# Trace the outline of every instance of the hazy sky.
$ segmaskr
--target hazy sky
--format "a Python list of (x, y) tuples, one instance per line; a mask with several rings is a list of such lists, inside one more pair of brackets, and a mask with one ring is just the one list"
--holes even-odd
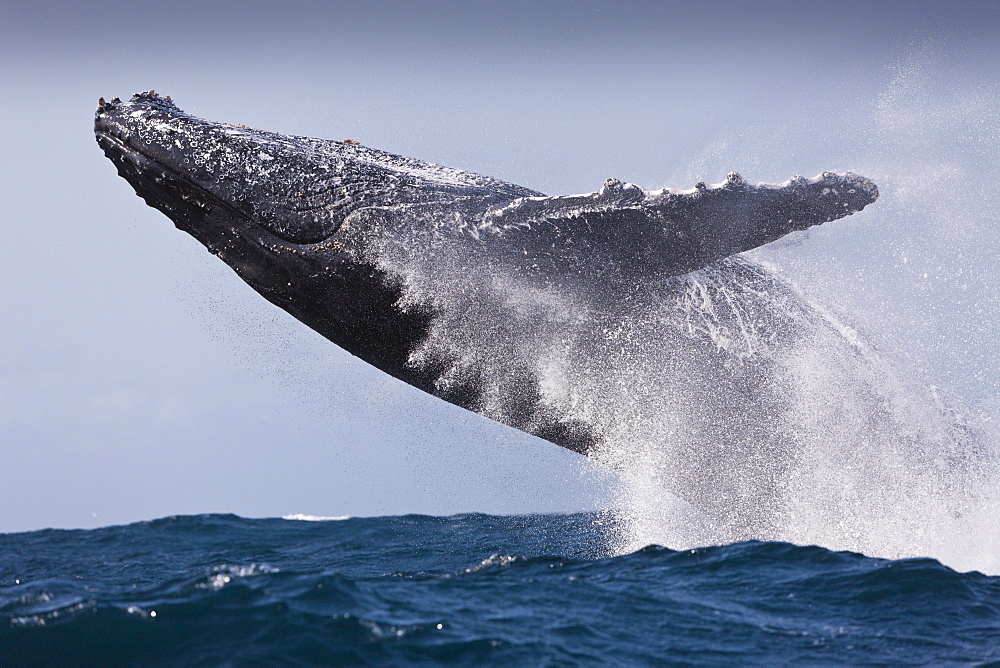
[(0, 90), (3, 94), (0, 279), (0, 531), (102, 525), (183, 513), (233, 512), (248, 516), (560, 511), (602, 506), (614, 481), (574, 455), (421, 394), (369, 368), (259, 298), (219, 261), (135, 196), (93, 142), (92, 119), (97, 99), (154, 88), (196, 115), (294, 134), (359, 139), (370, 146), (499, 177), (553, 194), (592, 191), (611, 175), (651, 188), (720, 180), (733, 168), (752, 181), (782, 181), (795, 173), (853, 169), (877, 179), (884, 194), (879, 208), (759, 254), (818, 295), (984, 421), (997, 412), (998, 296), (995, 192), (1000, 144), (1000, 2), (890, 2), (632, 3), (6, 2), (0, 2)]

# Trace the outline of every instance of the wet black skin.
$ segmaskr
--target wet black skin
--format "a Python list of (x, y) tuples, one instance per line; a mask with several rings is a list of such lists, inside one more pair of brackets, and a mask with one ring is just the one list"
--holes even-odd
[[(379, 270), (365, 255), (365, 237), (370, 227), (408, 224), (407, 212), (423, 212), (411, 219), (427, 221), (427, 212), (439, 212), (442, 219), (462, 221), (444, 232), (459, 243), (487, 244), (498, 253), (509, 252), (516, 269), (544, 274), (554, 281), (574, 272), (612, 267), (619, 282), (651, 274), (668, 276), (684, 274), (801, 229), (859, 211), (877, 198), (877, 188), (861, 176), (825, 174), (816, 181), (794, 180), (781, 187), (750, 187), (734, 174), (718, 187), (699, 186), (691, 191), (651, 193), (611, 179), (595, 194), (549, 199), (530, 189), (478, 175), (447, 169), (346, 142), (293, 137), (204, 120), (182, 112), (170, 99), (151, 92), (138, 94), (127, 102), (101, 100), (94, 120), (97, 142), (138, 195), (228, 264), (261, 295), (344, 349), (398, 379), (474, 411), (478, 400), (475, 386), (436, 390), (440, 369), (410, 365), (410, 354), (423, 339), (435, 314), (429, 306), (398, 307), (401, 291), (397, 280)], [(525, 406), (511, 412), (533, 415), (531, 433), (585, 455), (597, 438), (585, 425), (538, 413), (537, 389), (528, 378), (516, 393)]]

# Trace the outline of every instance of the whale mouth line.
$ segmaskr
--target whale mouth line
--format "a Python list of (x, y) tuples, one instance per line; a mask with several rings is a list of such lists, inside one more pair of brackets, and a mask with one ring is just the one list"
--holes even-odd
[(99, 129), (95, 132), (99, 144), (107, 156), (117, 165), (123, 160), (135, 170), (135, 174), (149, 184), (156, 186), (158, 191), (163, 188), (156, 177), (150, 175), (152, 168), (157, 169), (161, 172), (161, 179), (168, 177), (203, 195), (205, 200), (236, 210), (201, 186), (185, 176), (175, 169), (129, 142), (125, 137), (121, 136), (109, 128)]
[(255, 224), (250, 216), (185, 176), (177, 170), (131, 143), (111, 128), (106, 121), (95, 128), (98, 143), (106, 155), (116, 166), (121, 176), (134, 185), (137, 194), (151, 205), (167, 214), (191, 212), (206, 214), (216, 207), (220, 207), (249, 225)]

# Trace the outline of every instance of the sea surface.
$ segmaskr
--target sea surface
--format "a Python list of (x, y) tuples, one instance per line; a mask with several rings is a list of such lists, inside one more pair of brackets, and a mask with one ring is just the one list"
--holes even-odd
[(975, 664), (1000, 660), (1000, 578), (955, 571), (931, 559), (886, 560), (778, 542), (747, 542), (680, 551), (657, 545), (616, 556), (612, 550), (613, 518), (593, 514), (498, 516), (475, 514), (446, 517), (415, 516), (333, 519), (248, 519), (230, 515), (183, 516), (90, 530), (50, 530), (0, 535), (0, 665), (399, 664), (428, 663), (531, 665), (768, 664)]

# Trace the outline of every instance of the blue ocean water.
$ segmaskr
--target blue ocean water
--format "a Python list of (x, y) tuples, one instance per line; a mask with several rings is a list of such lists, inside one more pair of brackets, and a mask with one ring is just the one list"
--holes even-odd
[(230, 515), (184, 516), (91, 530), (50, 530), (0, 535), (0, 665), (380, 664), (438, 663), (559, 665), (594, 664), (738, 664), (895, 663), (972, 664), (1000, 660), (1000, 578), (954, 571), (931, 559), (886, 560), (777, 542), (749, 542), (679, 551), (653, 545), (628, 555), (608, 556), (609, 518), (598, 514), (495, 516), (474, 514), (449, 517), (408, 516), (318, 521), (247, 519)]

